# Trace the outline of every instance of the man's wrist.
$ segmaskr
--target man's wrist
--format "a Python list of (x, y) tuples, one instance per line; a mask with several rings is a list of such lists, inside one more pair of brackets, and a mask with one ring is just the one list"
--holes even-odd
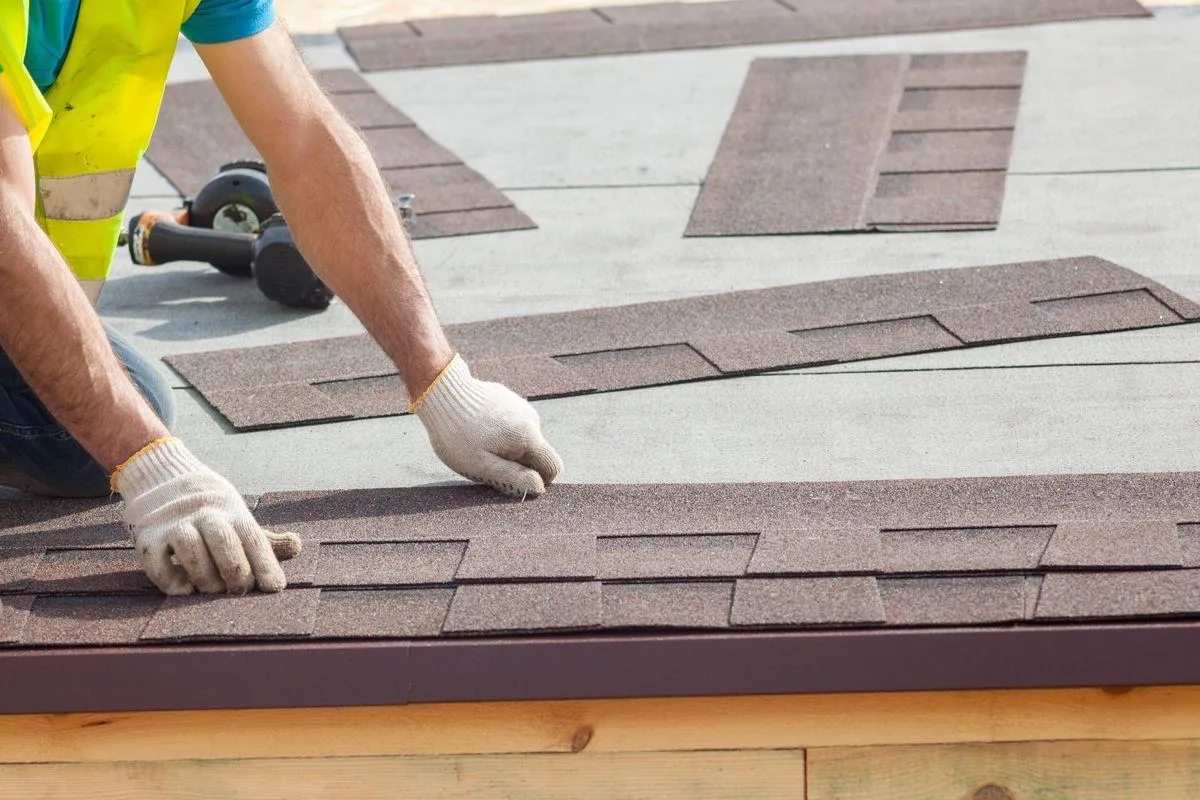
[(436, 345), (420, 348), (418, 352), (411, 355), (406, 364), (397, 364), (404, 379), (409, 398), (415, 400), (430, 390), (457, 355), (443, 337), (441, 342)]

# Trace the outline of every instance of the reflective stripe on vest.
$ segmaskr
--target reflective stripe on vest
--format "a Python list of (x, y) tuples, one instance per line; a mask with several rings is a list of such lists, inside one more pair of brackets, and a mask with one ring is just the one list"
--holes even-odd
[(45, 217), (58, 220), (77, 221), (106, 219), (123, 212), (131, 189), (134, 175), (134, 169), (126, 169), (64, 177), (43, 176), (39, 180), (40, 199)]
[(181, 26), (201, 0), (83, 0), (70, 48), (54, 85), (44, 94), (54, 116), (35, 154), (38, 179), (38, 213), (39, 221), (94, 301), (111, 265), (135, 169), (150, 141)]

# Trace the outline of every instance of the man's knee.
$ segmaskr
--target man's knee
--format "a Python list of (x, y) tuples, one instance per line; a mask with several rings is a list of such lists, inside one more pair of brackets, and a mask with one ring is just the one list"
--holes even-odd
[(174, 426), (176, 411), (172, 388), (154, 362), (140, 354), (126, 339), (110, 327), (105, 326), (111, 346), (133, 382), (158, 416), (169, 429)]

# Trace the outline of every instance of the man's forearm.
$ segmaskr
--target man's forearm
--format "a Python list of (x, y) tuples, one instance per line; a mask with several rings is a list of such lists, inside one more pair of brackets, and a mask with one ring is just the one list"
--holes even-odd
[[(357, 130), (344, 119), (313, 80), (285, 30), (278, 24), (250, 39), (197, 48), (239, 123), (267, 162), (273, 193), (304, 256), (324, 281), (341, 297), (392, 359), (414, 397), (424, 391), (453, 356), (428, 297), (412, 249), (375, 162)], [(247, 85), (246, 75), (261, 75), (263, 81)]]
[(0, 313), (0, 346), (44, 405), (104, 469), (110, 471), (150, 441), (166, 435), (166, 429), (134, 385), (113, 352), (96, 313), (53, 244), (36, 223), (33, 210), (34, 176), (28, 138), (11, 110), (0, 99), (0, 293), (4, 306)]
[(302, 251), (319, 275), (355, 313), (395, 363), (406, 382), (410, 395), (416, 397), (431, 383), (453, 354), (434, 312), (409, 241), (370, 152), (355, 129), (331, 107), (312, 121), (305, 150), (290, 151), (286, 162), (270, 163), (273, 192)]

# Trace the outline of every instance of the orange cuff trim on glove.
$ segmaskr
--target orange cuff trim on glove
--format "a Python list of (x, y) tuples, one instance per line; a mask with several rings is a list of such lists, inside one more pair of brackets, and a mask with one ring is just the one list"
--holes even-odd
[(163, 444), (173, 441), (178, 441), (177, 437), (171, 436), (156, 439), (140, 449), (115, 468), (110, 477), (110, 490), (115, 493), (118, 492), (116, 484), (117, 478), (126, 467), (139, 457), (151, 450)]
[(454, 365), (461, 360), (460, 354), (456, 352), (448, 364), (442, 369), (434, 380), (419, 397), (409, 403), (408, 409), (408, 413), (413, 414), (417, 411)]

